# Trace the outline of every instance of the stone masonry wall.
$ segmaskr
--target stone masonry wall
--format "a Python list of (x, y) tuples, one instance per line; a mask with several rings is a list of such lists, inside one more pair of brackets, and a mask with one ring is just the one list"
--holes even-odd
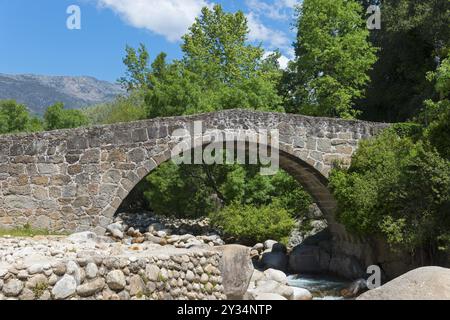
[(217, 129), (225, 132), (267, 129), (278, 129), (280, 134), (280, 166), (297, 178), (311, 194), (332, 225), (336, 204), (327, 187), (327, 177), (335, 161), (348, 164), (360, 140), (373, 136), (387, 126), (384, 124), (323, 118), (317, 118), (286, 114), (257, 112), (242, 110), (229, 110), (215, 113), (184, 117), (164, 118), (137, 122), (30, 134), (0, 136), (0, 228), (12, 228), (29, 224), (35, 228), (72, 232), (76, 231), (93, 230), (100, 234), (104, 232), (107, 225), (111, 223), (114, 213), (136, 184), (160, 164), (170, 159), (172, 147), (179, 142), (181, 137), (172, 135), (175, 129), (183, 128), (191, 130), (195, 121), (203, 121), (203, 131), (196, 139), (207, 138), (211, 131)]
[[(52, 257), (60, 256), (60, 258), (41, 259), (22, 263), (4, 264), (0, 263), (0, 300), (148, 300), (219, 300), (226, 299), (219, 267), (221, 255), (218, 251), (200, 251), (181, 254), (164, 254), (140, 256), (138, 255), (108, 256), (92, 253), (78, 254), (76, 258), (69, 258), (61, 252), (53, 252)], [(15, 239), (9, 239), (10, 249), (24, 249), (25, 240)]]

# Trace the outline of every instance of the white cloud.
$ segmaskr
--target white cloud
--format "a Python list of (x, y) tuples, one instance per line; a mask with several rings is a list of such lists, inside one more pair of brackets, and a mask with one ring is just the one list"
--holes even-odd
[(194, 22), (196, 17), (200, 14), (201, 10), (204, 6), (211, 6), (206, 0), (112, 0), (96, 0), (100, 7), (108, 8), (114, 11), (124, 20), (131, 25), (138, 28), (144, 28), (162, 36), (173, 42), (179, 40), (182, 36)]
[(249, 39), (251, 41), (259, 41), (263, 43), (264, 47), (271, 49), (280, 49), (284, 50), (290, 47), (290, 41), (284, 32), (278, 30), (274, 30), (269, 28), (264, 25), (254, 13), (249, 13), (247, 16), (248, 24), (249, 30), (250, 28)]
[(281, 68), (283, 69), (287, 69), (288, 65), (288, 64), (291, 60), (287, 57), (283, 55), (278, 59), (278, 63), (279, 63)]
[[(146, 29), (156, 34), (163, 36), (168, 40), (172, 42), (178, 41), (187, 31), (201, 12), (201, 9), (205, 6), (211, 7), (214, 0), (88, 0), (95, 1), (102, 8), (106, 8), (111, 10), (120, 16), (125, 22), (134, 27)], [(285, 13), (299, 2), (296, 0), (276, 0), (271, 4), (262, 1), (254, 0), (247, 0), (246, 3), (250, 12), (247, 16), (250, 33), (249, 40), (253, 42), (261, 42), (266, 50), (271, 50), (280, 49), (286, 56), (281, 58), (280, 64), (285, 66), (291, 55), (290, 53), (291, 47), (291, 39), (282, 31), (269, 28), (261, 22), (260, 17), (265, 16), (270, 16), (273, 18), (282, 18)]]
[(251, 11), (274, 20), (286, 20), (292, 17), (292, 10), (296, 5), (300, 3), (298, 0), (276, 0), (270, 3), (265, 2), (260, 0), (246, 0), (246, 5)]

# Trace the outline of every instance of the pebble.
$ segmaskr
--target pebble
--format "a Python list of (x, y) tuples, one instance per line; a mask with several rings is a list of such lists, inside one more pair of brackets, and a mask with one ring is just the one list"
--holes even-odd
[[(211, 246), (222, 245), (223, 241), (215, 234), (194, 236), (198, 230), (209, 230), (209, 223), (191, 223), (190, 220), (160, 219), (165, 223), (153, 222), (152, 226), (146, 221), (147, 226), (127, 227), (131, 223), (126, 219), (116, 221), (108, 227), (106, 236), (99, 236), (91, 232), (84, 232), (65, 237), (13, 238), (0, 238), (0, 299), (42, 300), (87, 299), (112, 300), (145, 299), (178, 299), (201, 298), (210, 299), (223, 298), (224, 289), (220, 282), (216, 284), (219, 272), (216, 267), (219, 261), (217, 252), (200, 250), (211, 250), (204, 247), (191, 250), (191, 246), (207, 244)], [(178, 223), (182, 224), (185, 234), (174, 234)], [(123, 241), (115, 242), (120, 236), (122, 232)]]

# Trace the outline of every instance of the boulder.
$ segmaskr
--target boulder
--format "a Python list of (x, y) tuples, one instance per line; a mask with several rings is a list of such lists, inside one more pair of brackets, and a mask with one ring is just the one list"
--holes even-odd
[(68, 298), (74, 294), (75, 294), (77, 286), (77, 284), (73, 276), (66, 275), (61, 279), (60, 279), (52, 289), (52, 293), (55, 299), (60, 300)]
[(157, 237), (152, 235), (148, 233), (146, 235), (146, 240), (155, 244), (164, 245), (167, 243), (163, 238)]
[(253, 250), (262, 251), (264, 250), (264, 244), (262, 243), (259, 243), (255, 244), (252, 248)]
[(147, 264), (145, 273), (148, 280), (151, 281), (158, 281), (161, 269), (156, 265), (152, 264)]
[(251, 282), (255, 282), (261, 280), (265, 278), (265, 274), (264, 273), (260, 271), (255, 269), (253, 273), (251, 278)]
[(361, 265), (358, 259), (352, 256), (336, 253), (335, 251), (329, 263), (329, 272), (342, 275), (350, 279), (356, 279), (361, 278), (367, 276), (366, 272)]
[(266, 240), (263, 245), (265, 250), (272, 250), (273, 245), (279, 242), (272, 240)]
[(96, 264), (91, 262), (92, 263), (88, 263), (85, 269), (86, 276), (88, 279), (92, 279), (96, 277), (98, 273), (98, 268)]
[(262, 257), (260, 263), (264, 269), (274, 269), (284, 271), (287, 271), (288, 259), (287, 255), (282, 252), (267, 252), (262, 255)]
[(227, 245), (214, 248), (223, 254), (219, 266), (222, 277), (222, 284), (224, 288), (224, 292), (229, 300), (239, 300), (243, 299), (249, 286), (250, 280), (253, 274), (254, 268), (250, 258), (250, 248), (239, 245)]
[(76, 291), (79, 296), (84, 297), (89, 297), (103, 290), (103, 289), (105, 285), (105, 280), (102, 278), (98, 278), (94, 280), (86, 283), (78, 287)]
[(3, 285), (3, 292), (5, 296), (10, 297), (15, 297), (19, 295), (23, 289), (24, 287), (23, 283), (19, 280), (15, 279), (11, 279), (13, 280), (10, 280)]
[(107, 232), (108, 230), (111, 234), (113, 230), (118, 230), (122, 232), (124, 232), (124, 227), (120, 222), (116, 222), (107, 226)]
[(118, 229), (112, 229), (110, 232), (113, 237), (117, 239), (123, 239), (124, 237), (123, 232)]
[(75, 280), (77, 285), (80, 285), (82, 281), (82, 272), (77, 263), (73, 261), (69, 261), (66, 266), (66, 274), (69, 275), (73, 276), (73, 277)]
[(130, 277), (130, 296), (134, 296), (141, 295), (145, 292), (145, 284), (141, 277), (142, 276), (137, 275)]
[(124, 289), (126, 285), (126, 280), (124, 275), (122, 271), (120, 270), (116, 270), (109, 272), (107, 276), (106, 281), (110, 289), (114, 290), (115, 291), (120, 291)]
[(293, 273), (318, 273), (322, 271), (322, 267), (320, 263), (320, 248), (317, 246), (312, 246), (301, 244), (293, 249), (289, 256), (289, 270)]
[(19, 301), (20, 300), (30, 301), (35, 299), (35, 294), (32, 290), (28, 288), (24, 288), (21, 293), (19, 297)]
[(117, 222), (114, 223), (107, 226), (107, 231), (111, 234), (113, 238), (119, 239), (123, 239), (124, 237), (124, 227), (121, 223)]
[(288, 253), (287, 252), (287, 249), (285, 245), (281, 243), (276, 243), (274, 244), (273, 245), (271, 251), (274, 252), (280, 252), (284, 254)]
[(26, 287), (30, 289), (34, 289), (38, 287), (47, 287), (48, 285), (48, 279), (44, 275), (40, 274), (33, 276), (26, 284)]
[(438, 267), (423, 267), (411, 271), (393, 280), (378, 288), (368, 291), (357, 298), (357, 300), (450, 300), (450, 269)]
[(282, 284), (273, 280), (261, 280), (256, 283), (256, 287), (252, 292), (257, 295), (261, 293), (272, 293), (280, 295), (286, 298), (287, 299), (292, 299), (293, 295), (294, 295), (294, 291), (292, 287)]
[(265, 277), (269, 280), (273, 280), (282, 284), (286, 285), (288, 284), (288, 280), (286, 274), (283, 272), (279, 270), (271, 269), (269, 269), (265, 271), (264, 272)]
[(301, 288), (293, 287), (294, 292), (292, 297), (291, 300), (301, 301), (308, 300), (312, 300), (313, 298), (312, 294), (306, 289)]

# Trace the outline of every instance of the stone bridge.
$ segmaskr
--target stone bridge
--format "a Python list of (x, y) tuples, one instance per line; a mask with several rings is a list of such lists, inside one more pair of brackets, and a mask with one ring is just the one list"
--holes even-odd
[(336, 204), (327, 187), (327, 177), (334, 163), (338, 161), (345, 165), (349, 164), (360, 140), (371, 137), (387, 126), (386, 124), (323, 118), (307, 117), (299, 115), (259, 112), (243, 110), (228, 110), (214, 113), (179, 117), (161, 118), (136, 122), (39, 133), (0, 136), (0, 228), (10, 228), (29, 224), (36, 228), (43, 228), (55, 231), (80, 231), (90, 229), (101, 233), (111, 221), (118, 208), (137, 183), (159, 165), (171, 158), (171, 150), (180, 140), (180, 136), (172, 133), (177, 129), (183, 128), (192, 131), (195, 121), (202, 121), (203, 130), (198, 138), (207, 137), (213, 129), (222, 132), (279, 129), (279, 143), (280, 166), (298, 180), (313, 197), (326, 216), (334, 237), (347, 237), (345, 230), (333, 220)]

